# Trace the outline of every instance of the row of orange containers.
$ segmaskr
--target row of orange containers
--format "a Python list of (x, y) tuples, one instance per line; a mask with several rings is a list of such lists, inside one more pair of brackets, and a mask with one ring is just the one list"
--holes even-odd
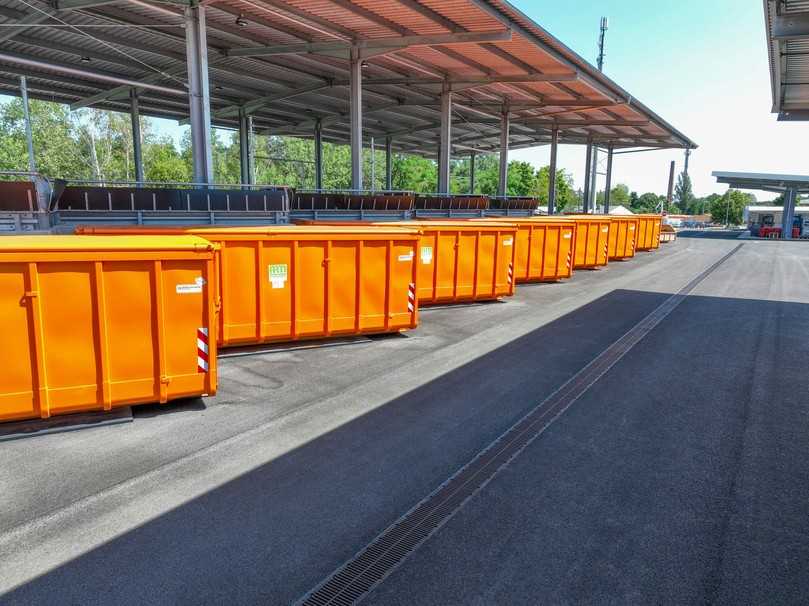
[(661, 217), (621, 217), (571, 216), (503, 220), (431, 221), (353, 225), (276, 226), (257, 228), (191, 228), (97, 227), (78, 228), (75, 236), (11, 236), (0, 238), (0, 348), (9, 353), (0, 385), (0, 421), (26, 419), (213, 394), (217, 387), (216, 347), (398, 331), (418, 326), (418, 304), (454, 303), (493, 299), (514, 294), (516, 282), (557, 281), (571, 276), (573, 269), (605, 265), (609, 259), (628, 259), (637, 250), (656, 248)]

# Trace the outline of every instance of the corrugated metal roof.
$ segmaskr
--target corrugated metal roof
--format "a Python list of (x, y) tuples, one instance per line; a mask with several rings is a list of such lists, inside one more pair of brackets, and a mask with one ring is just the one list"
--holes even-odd
[(771, 78), (772, 112), (779, 114), (779, 120), (809, 120), (809, 38), (805, 37), (776, 38), (775, 26), (780, 17), (803, 17), (809, 20), (809, 0), (763, 0)]
[[(516, 148), (547, 143), (553, 126), (558, 124), (562, 142), (612, 144), (618, 146), (696, 147), (694, 143), (504, 0), (221, 0), (206, 4), (212, 116), (216, 126), (236, 127), (239, 107), (248, 108), (258, 131), (312, 137), (315, 122), (321, 119), (326, 140), (346, 142), (349, 134), (348, 60), (318, 52), (229, 57), (231, 49), (324, 42), (345, 42), (397, 37), (512, 31), (511, 40), (470, 43), (441, 43), (403, 48), (368, 58), (363, 74), (364, 135), (380, 139), (393, 135), (394, 149), (433, 156), (437, 152), (441, 82), (485, 78), (491, 81), (461, 84), (453, 95), (453, 153), (496, 151), (499, 147), (499, 119), (506, 105), (512, 115), (511, 143)], [(0, 22), (13, 22), (44, 10), (52, 15), (31, 28), (0, 28), (0, 51), (180, 89), (186, 83), (182, 7), (169, 3), (151, 4), (146, 0), (98, 5), (82, 9), (55, 11), (43, 0), (24, 0), (37, 10), (13, 0), (0, 0)], [(21, 73), (37, 75), (30, 82), (31, 95), (74, 104), (118, 87), (89, 78), (61, 77), (57, 72), (37, 71), (7, 61), (0, 62), (0, 90), (14, 92), (14, 81)], [(144, 114), (177, 118), (187, 114), (186, 98), (142, 90), (141, 109)], [(119, 110), (127, 108), (126, 90), (116, 96), (96, 99), (97, 107)]]

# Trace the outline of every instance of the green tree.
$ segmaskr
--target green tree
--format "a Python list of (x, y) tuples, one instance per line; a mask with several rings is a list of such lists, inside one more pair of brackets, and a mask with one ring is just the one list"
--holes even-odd
[(691, 207), (695, 199), (692, 184), (690, 177), (687, 173), (682, 172), (678, 177), (674, 193), (674, 201), (679, 208), (680, 209), (687, 209)]
[(710, 211), (714, 222), (729, 225), (740, 225), (743, 221), (743, 215), (744, 207), (755, 203), (756, 199), (754, 195), (742, 192), (738, 190), (730, 189), (722, 196), (718, 198), (711, 204)]
[[(631, 204), (631, 195), (627, 185), (619, 183), (611, 189), (610, 202), (611, 207), (622, 205), (629, 208)], [(599, 191), (596, 196), (597, 204), (603, 206), (605, 199), (604, 191)]]
[[(556, 175), (556, 208), (557, 212), (561, 212), (567, 208), (575, 206), (577, 202), (575, 191), (573, 189), (573, 179), (571, 175), (563, 169), (558, 169)], [(538, 171), (535, 183), (535, 187), (531, 194), (539, 199), (540, 205), (547, 206), (549, 198), (550, 170), (550, 166), (544, 166)]]
[(665, 201), (665, 197), (649, 192), (647, 192), (639, 196), (634, 206), (631, 207), (631, 210), (636, 213), (652, 213), (657, 212), (661, 209), (661, 204)]

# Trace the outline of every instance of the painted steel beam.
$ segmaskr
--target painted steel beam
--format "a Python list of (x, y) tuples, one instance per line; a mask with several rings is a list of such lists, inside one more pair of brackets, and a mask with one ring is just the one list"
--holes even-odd
[[(76, 67), (69, 65), (40, 60), (22, 54), (9, 52), (0, 52), (0, 63), (8, 63), (77, 77), (122, 85), (128, 87), (134, 87), (147, 89), (169, 95), (186, 95), (185, 90), (153, 84), (144, 80), (137, 80), (121, 77), (105, 72)], [(33, 73), (32, 77), (37, 76)]]
[(511, 40), (512, 35), (510, 30), (499, 30), (492, 32), (477, 32), (425, 35), (401, 36), (395, 37), (358, 40), (352, 43), (342, 42), (319, 42), (244, 48), (233, 48), (226, 51), (227, 55), (232, 57), (301, 54), (314, 54), (330, 52), (339, 52), (347, 54), (354, 48), (359, 49), (361, 53), (365, 50), (394, 50), (417, 46), (424, 46), (502, 41), (507, 41)]
[(350, 66), (350, 139), (351, 161), (351, 189), (359, 190), (363, 188), (363, 156), (362, 133), (363, 129), (362, 86), (362, 73), (361, 60), (356, 49), (351, 51)]
[(809, 38), (809, 13), (785, 13), (780, 15), (776, 15), (773, 21), (772, 28), (772, 38), (776, 40), (792, 40)]
[(142, 152), (142, 143), (140, 117), (140, 111), (138, 95), (136, 90), (131, 90), (130, 99), (130, 115), (132, 132), (133, 152), (135, 171), (135, 180), (138, 182), (144, 182), (144, 168)]
[(557, 159), (559, 136), (559, 129), (557, 128), (552, 129), (551, 142), (549, 176), (548, 214), (551, 215), (555, 214), (557, 191), (556, 183), (557, 167)]
[[(36, 25), (48, 20), (55, 11), (54, 9), (46, 8), (41, 11), (37, 11), (29, 14), (18, 20), (16, 25)], [(0, 33), (0, 42), (5, 42), (11, 40), (28, 29), (25, 27), (13, 27), (11, 28), (6, 28), (5, 32)]]
[(499, 175), (498, 196), (505, 196), (507, 192), (508, 168), (509, 133), (510, 125), (510, 119), (508, 109), (503, 110), (501, 120), (500, 147), (500, 158)]
[(452, 111), (452, 92), (446, 86), (441, 97), (441, 114), (439, 143), (438, 166), (438, 193), (449, 193), (450, 181), (451, 137)]
[(195, 183), (214, 183), (212, 152), (210, 97), (209, 88), (205, 10), (204, 5), (185, 9), (187, 70), (189, 85), (187, 93), (189, 98), (193, 177)]

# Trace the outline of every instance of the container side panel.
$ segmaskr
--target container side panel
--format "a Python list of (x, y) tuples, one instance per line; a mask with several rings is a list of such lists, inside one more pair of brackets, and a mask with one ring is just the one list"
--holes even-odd
[(573, 274), (573, 259), (575, 252), (576, 235), (574, 227), (565, 228), (565, 232), (570, 237), (566, 237), (563, 233), (562, 238), (565, 248), (566, 253), (564, 256), (560, 253), (560, 262), (564, 264), (564, 275), (570, 278)]
[[(547, 270), (548, 256), (549, 234), (550, 228), (538, 225), (533, 229), (531, 259), (531, 265), (529, 269), (529, 278), (535, 280), (541, 280), (546, 278), (549, 272)], [(551, 270), (550, 275), (554, 274)]]
[(113, 402), (126, 402), (153, 401), (159, 398), (158, 354), (154, 338), (155, 330), (153, 313), (154, 295), (150, 271), (151, 262), (116, 262), (104, 263), (104, 284), (108, 345), (110, 389)]
[(362, 330), (384, 330), (385, 322), (386, 280), (388, 262), (387, 257), (388, 243), (384, 241), (368, 241), (363, 244), (362, 265), (360, 278), (361, 286), (360, 306), (361, 320), (360, 325)]
[[(475, 233), (461, 232), (458, 237), (457, 262), (458, 269), (456, 299), (472, 297), (474, 290), (476, 261), (475, 257), (476, 239)], [(481, 233), (480, 256), (481, 260), (488, 256), (492, 260), (494, 255), (493, 238), (485, 238)], [(492, 293), (492, 275), (491, 271), (492, 265), (490, 260), (489, 269), (488, 286), (484, 289), (485, 293)]]
[(358, 247), (356, 242), (346, 241), (334, 241), (332, 245), (330, 266), (331, 276), (331, 298), (329, 304), (332, 332), (354, 332), (356, 319), (356, 282), (357, 278), (356, 265)]
[(24, 264), (0, 264), (0, 351), (5, 352), (2, 364), (2, 382), (0, 382), (0, 421), (34, 417), (38, 416), (34, 394), (34, 336), (30, 319), (31, 299), (26, 297), (25, 270)]
[(411, 314), (408, 309), (408, 297), (409, 285), (412, 280), (413, 270), (413, 265), (416, 261), (416, 242), (410, 241), (393, 241), (393, 252), (392, 275), (387, 277), (391, 281), (390, 326), (393, 330), (409, 327), (411, 323)]
[(204, 261), (203, 260), (164, 261), (162, 274), (164, 299), (166, 369), (169, 381), (168, 388), (169, 399), (189, 395), (198, 395), (204, 392), (204, 374), (198, 371), (197, 332), (199, 328), (211, 329), (204, 324), (204, 312), (210, 285), (203, 282)]
[(542, 229), (538, 227), (533, 229), (533, 238), (531, 225), (524, 224), (519, 226), (516, 237), (515, 248), (515, 266), (514, 270), (515, 278), (519, 280), (526, 280), (537, 276), (531, 272), (531, 266), (536, 267), (536, 263), (534, 253), (539, 250), (533, 240), (536, 237), (541, 237)]
[(301, 291), (298, 297), (297, 324), (297, 333), (301, 336), (310, 337), (324, 334), (324, 321), (326, 312), (325, 301), (326, 291), (325, 286), (326, 242), (320, 241), (300, 241), (298, 251), (297, 284)]
[(437, 256), (436, 243), (437, 237), (435, 233), (424, 233), (420, 239), (417, 256), (418, 272), (418, 297), (419, 301), (431, 301), (435, 295), (435, 290), (436, 254)]
[(453, 232), (440, 232), (437, 237), (437, 242), (438, 255), (435, 261), (437, 264), (437, 282), (435, 291), (435, 295), (438, 300), (451, 300), (455, 295), (455, 284), (456, 258), (458, 254), (457, 241), (457, 233)]
[[(259, 270), (256, 266), (255, 242), (228, 242), (222, 251), (222, 296), (223, 333), (220, 337), (223, 343), (253, 342), (256, 340), (258, 319), (257, 310), (256, 274)], [(168, 284), (172, 291), (174, 287)]]
[[(499, 290), (507, 279), (507, 260), (506, 264), (506, 272), (503, 271), (503, 263), (499, 262), (495, 269), (495, 255), (497, 243), (497, 233), (480, 233), (479, 240), (479, 253), (477, 263), (476, 291), (478, 297), (497, 296)], [(501, 243), (502, 250), (499, 254), (498, 261), (503, 259), (508, 251), (508, 258), (511, 259), (511, 248), (506, 249)]]
[(102, 398), (99, 387), (99, 372), (92, 271), (92, 263), (72, 262), (53, 263), (45, 262), (38, 265), (43, 324), (42, 329), (45, 343), (44, 352), (44, 363), (51, 396), (51, 413), (59, 413), (102, 408)]
[(265, 286), (269, 283), (263, 316), (266, 320), (264, 330), (269, 340), (278, 340), (292, 337), (292, 273), (293, 269), (292, 244), (288, 241), (281, 242), (269, 242), (265, 244), (262, 252), (263, 266), (259, 269), (261, 280), (265, 281)]

